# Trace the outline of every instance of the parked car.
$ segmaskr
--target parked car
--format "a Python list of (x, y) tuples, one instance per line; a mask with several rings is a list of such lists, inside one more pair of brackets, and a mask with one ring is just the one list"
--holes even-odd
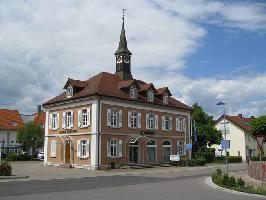
[(37, 156), (39, 160), (44, 160), (44, 152), (39, 152)]

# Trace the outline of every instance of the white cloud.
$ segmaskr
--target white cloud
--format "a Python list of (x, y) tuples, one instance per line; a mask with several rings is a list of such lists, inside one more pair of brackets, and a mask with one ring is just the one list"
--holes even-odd
[[(132, 70), (136, 78), (140, 78), (149, 82), (155, 82), (157, 86), (169, 85), (176, 95), (190, 105), (196, 101), (202, 103), (209, 112), (214, 112), (213, 101), (220, 99), (231, 100), (227, 93), (231, 88), (234, 92), (234, 97), (240, 98), (238, 110), (243, 109), (242, 102), (248, 102), (244, 100), (255, 94), (257, 98), (250, 98), (248, 107), (256, 109), (261, 102), (260, 97), (266, 97), (259, 93), (256, 86), (248, 86), (243, 90), (241, 81), (247, 81), (242, 76), (231, 80), (222, 80), (202, 78), (194, 80), (181, 74), (186, 65), (186, 57), (196, 51), (199, 47), (203, 38), (207, 36), (207, 30), (202, 26), (203, 22), (216, 24), (231, 28), (249, 31), (258, 31), (265, 30), (265, 8), (259, 4), (235, 3), (222, 3), (218, 1), (196, 0), (161, 1), (127, 1), (121, 0), (117, 1), (97, 0), (86, 1), (80, 0), (51, 0), (43, 1), (23, 0), (13, 1), (1, 1), (0, 8), (0, 82), (0, 107), (16, 108), (25, 112), (33, 112), (37, 103), (42, 103), (60, 93), (65, 82), (68, 77), (84, 80), (101, 71), (115, 72), (114, 53), (118, 45), (121, 23), (121, 15), (120, 8), (128, 8), (126, 19), (126, 31), (129, 48), (133, 53)], [(202, 89), (206, 84), (208, 88)], [(256, 81), (261, 77), (257, 76)]]

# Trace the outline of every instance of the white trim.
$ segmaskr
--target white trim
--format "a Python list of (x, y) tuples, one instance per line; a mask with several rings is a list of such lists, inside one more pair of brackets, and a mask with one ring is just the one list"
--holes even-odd
[(100, 114), (98, 109), (99, 107), (99, 101), (98, 99), (94, 101), (93, 102), (91, 108), (91, 131), (96, 134), (92, 134), (91, 136), (90, 143), (90, 150), (91, 164), (91, 168), (96, 169), (99, 167), (98, 164), (98, 153), (99, 155), (98, 148), (98, 138), (99, 132), (98, 128), (99, 122), (99, 114)]
[(48, 153), (47, 155), (48, 151), (48, 139), (47, 135), (48, 137), (49, 127), (49, 112), (46, 112), (45, 128), (45, 132), (44, 147), (44, 163), (47, 163), (48, 158), (47, 157)]
[(188, 117), (189, 116), (191, 111), (184, 112), (182, 111), (172, 110), (176, 108), (167, 108), (169, 107), (162, 109), (163, 108), (158, 108), (154, 106), (148, 105), (143, 106), (141, 105), (136, 105), (137, 103), (138, 102), (128, 103), (118, 101), (106, 100), (104, 99), (100, 101), (103, 104), (107, 104), (113, 106), (113, 105), (118, 106), (120, 106), (128, 108), (141, 109), (148, 113), (149, 112), (154, 112), (154, 111), (167, 113), (172, 114), (183, 115)]

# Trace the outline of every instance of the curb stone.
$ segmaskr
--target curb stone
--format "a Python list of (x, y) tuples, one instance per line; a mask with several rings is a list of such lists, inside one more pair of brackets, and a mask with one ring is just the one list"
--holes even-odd
[(215, 189), (217, 189), (227, 192), (231, 193), (238, 194), (246, 196), (254, 197), (259, 198), (265, 198), (266, 200), (266, 196), (257, 194), (247, 193), (233, 190), (226, 188), (221, 187), (217, 185), (214, 183), (213, 182), (211, 177), (209, 176), (210, 177), (205, 177), (204, 180), (206, 184)]
[(11, 176), (0, 176), (0, 180), (13, 179), (18, 179), (25, 178), (29, 178), (29, 176), (19, 176), (13, 175)]

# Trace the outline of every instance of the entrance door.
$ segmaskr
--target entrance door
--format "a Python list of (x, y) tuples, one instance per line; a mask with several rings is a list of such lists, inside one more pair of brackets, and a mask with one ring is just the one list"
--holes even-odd
[(132, 163), (138, 163), (138, 146), (130, 146), (129, 149), (129, 155), (130, 153), (129, 158), (129, 162)]
[(65, 163), (70, 163), (70, 143), (67, 142), (65, 145)]

